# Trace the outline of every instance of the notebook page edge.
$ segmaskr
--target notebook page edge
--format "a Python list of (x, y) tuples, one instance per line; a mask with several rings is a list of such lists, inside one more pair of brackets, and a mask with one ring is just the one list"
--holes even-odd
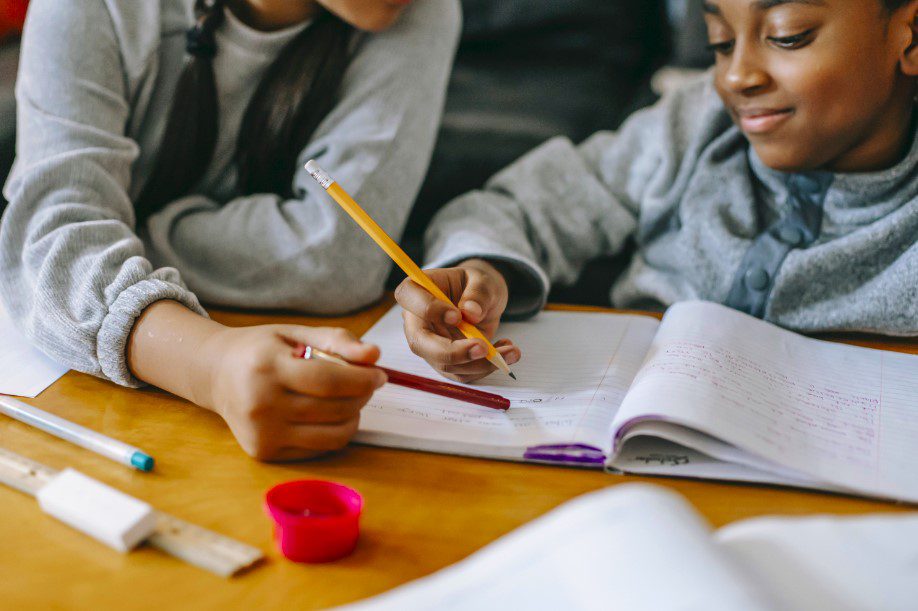
[[(634, 389), (640, 385), (649, 363), (653, 362), (666, 342), (668, 332), (682, 324), (682, 312), (701, 309), (703, 316), (723, 314), (728, 318), (727, 325), (744, 327), (752, 334), (754, 330), (771, 335), (774, 345), (813, 347), (810, 352), (834, 355), (841, 361), (846, 357), (855, 361), (877, 355), (886, 355), (885, 351), (809, 338), (719, 305), (707, 302), (683, 302), (671, 306), (662, 322), (653, 346), (627, 394), (613, 424), (613, 448), (608, 463), (615, 469), (615, 458), (621, 451), (621, 445), (625, 432), (638, 421), (660, 419), (680, 420), (679, 414), (675, 414), (672, 408), (661, 408), (647, 409), (646, 403), (652, 392), (645, 389), (640, 402), (634, 399)], [(731, 440), (717, 421), (708, 422), (690, 418), (688, 423), (692, 428), (729, 443), (749, 453), (775, 462), (787, 468), (805, 473), (815, 480), (826, 483), (821, 489), (872, 496), (887, 499), (901, 499), (915, 501), (918, 497), (918, 491), (894, 490), (888, 485), (866, 483), (848, 476), (840, 476), (810, 471), (780, 454), (773, 456), (745, 448), (744, 444)], [(893, 354), (889, 359), (912, 358), (918, 362), (918, 356)], [(806, 353), (806, 349), (798, 349), (798, 353)], [(818, 382), (818, 367), (815, 375)], [(723, 344), (730, 346), (729, 340)]]

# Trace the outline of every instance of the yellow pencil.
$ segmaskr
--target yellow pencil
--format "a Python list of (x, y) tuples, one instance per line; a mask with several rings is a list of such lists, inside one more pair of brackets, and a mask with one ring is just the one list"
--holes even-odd
[[(330, 195), (415, 283), (419, 284), (437, 298), (449, 304), (454, 305), (440, 289), (389, 236), (326, 171), (321, 168), (313, 159), (304, 165), (307, 171)], [(480, 330), (465, 320), (461, 320), (457, 328), (468, 338), (484, 340), (488, 350), (486, 358), (500, 370), (516, 379), (504, 359)]]

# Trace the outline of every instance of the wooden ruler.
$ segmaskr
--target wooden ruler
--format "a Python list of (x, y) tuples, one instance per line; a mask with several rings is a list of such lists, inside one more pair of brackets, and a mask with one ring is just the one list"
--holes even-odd
[[(264, 557), (262, 552), (258, 549), (157, 510), (157, 528), (146, 543), (179, 559), (224, 577), (229, 577), (254, 564)], [(4, 449), (0, 447), (0, 482), (32, 496), (56, 475), (56, 471), (44, 465)]]

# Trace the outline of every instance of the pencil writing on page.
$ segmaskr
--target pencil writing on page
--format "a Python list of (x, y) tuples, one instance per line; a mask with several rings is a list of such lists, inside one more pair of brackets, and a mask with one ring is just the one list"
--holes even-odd
[[(305, 169), (348, 214), (406, 274), (410, 279), (424, 288), (435, 297), (454, 306), (452, 302), (443, 292), (397, 244), (359, 205), (315, 160), (309, 160), (305, 165)], [(487, 347), (486, 358), (499, 369), (514, 379), (516, 378), (503, 358), (486, 336), (477, 327), (462, 319), (456, 327), (469, 339), (481, 339)]]

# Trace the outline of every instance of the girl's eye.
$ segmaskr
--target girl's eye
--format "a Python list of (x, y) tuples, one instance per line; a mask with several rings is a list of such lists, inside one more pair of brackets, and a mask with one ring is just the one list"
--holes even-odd
[(783, 37), (768, 37), (768, 40), (777, 46), (783, 49), (796, 49), (804, 47), (811, 42), (810, 34), (814, 31), (812, 30), (808, 30), (799, 34)]
[(735, 41), (729, 39), (729, 41), (710, 43), (707, 46), (708, 51), (716, 53), (722, 55), (728, 54), (733, 48)]

